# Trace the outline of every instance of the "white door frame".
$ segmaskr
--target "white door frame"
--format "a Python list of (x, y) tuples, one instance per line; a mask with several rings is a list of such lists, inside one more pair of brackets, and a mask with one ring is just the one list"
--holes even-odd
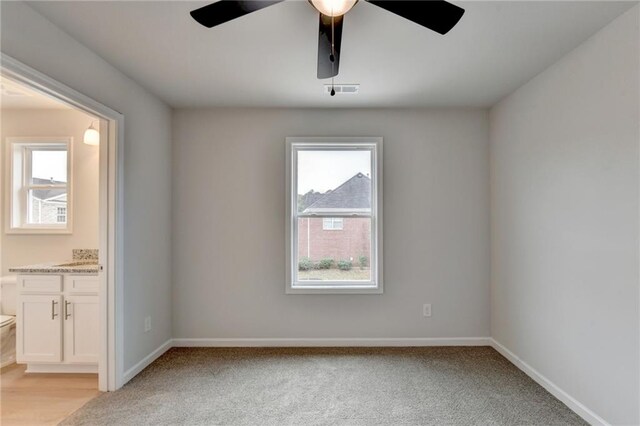
[(123, 168), (124, 115), (45, 75), (5, 54), (0, 51), (0, 75), (22, 84), (32, 89), (99, 118), (101, 124), (100, 128), (99, 201), (99, 244), (101, 269), (100, 275), (100, 344), (99, 367), (99, 390), (104, 391), (113, 391), (123, 386), (123, 225)]

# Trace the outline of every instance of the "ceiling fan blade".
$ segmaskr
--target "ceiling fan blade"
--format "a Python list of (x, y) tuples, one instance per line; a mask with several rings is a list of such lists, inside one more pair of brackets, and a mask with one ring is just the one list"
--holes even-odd
[(199, 23), (204, 26), (210, 28), (243, 16), (248, 14), (284, 1), (285, 0), (221, 0), (190, 12), (191, 16)]
[(443, 0), (415, 1), (417, 0), (365, 0), (368, 2), (434, 31), (444, 35), (456, 25), (465, 12), (462, 8)]
[[(339, 70), (340, 53), (341, 47), (342, 32), (344, 16), (337, 16), (333, 18), (320, 13), (319, 26), (318, 53), (317, 74), (317, 78), (322, 79), (334, 77), (338, 74)], [(332, 18), (333, 20), (333, 30), (332, 27)], [(332, 47), (332, 39), (333, 41), (333, 50)]]

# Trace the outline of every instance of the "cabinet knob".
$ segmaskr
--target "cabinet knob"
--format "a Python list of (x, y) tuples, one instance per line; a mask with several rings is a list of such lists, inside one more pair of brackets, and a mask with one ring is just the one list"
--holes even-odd
[(55, 313), (55, 307), (58, 303), (57, 301), (53, 300), (52, 299), (51, 310), (51, 319), (53, 320), (59, 315)]

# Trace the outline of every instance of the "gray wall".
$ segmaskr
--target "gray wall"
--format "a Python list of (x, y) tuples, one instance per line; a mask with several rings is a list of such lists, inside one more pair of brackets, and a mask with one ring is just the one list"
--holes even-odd
[[(363, 110), (215, 109), (211, 110), (176, 110), (173, 123), (174, 271), (173, 306), (174, 338), (210, 338), (481, 337), (490, 336), (489, 263), (488, 111), (484, 110)], [(290, 136), (383, 136), (384, 140), (384, 295), (285, 295), (285, 137)], [(422, 303), (433, 303), (433, 318), (422, 317)]]
[[(124, 319), (125, 337), (124, 370), (129, 369), (171, 337), (171, 251), (170, 238), (171, 216), (171, 110), (165, 104), (37, 13), (23, 2), (1, 2), (1, 51), (125, 115), (124, 162), (123, 166), (124, 180)], [(144, 334), (144, 316), (152, 316), (153, 330)]]
[(638, 22), (640, 9), (636, 6), (556, 64), (493, 108), (491, 112), (492, 264), (492, 332), (494, 338), (570, 395), (612, 424), (639, 424), (639, 295), (638, 270), (639, 116)]
[[(0, 189), (0, 221), (1, 226), (0, 241), (1, 252), (0, 263), (2, 275), (7, 275), (10, 267), (54, 261), (71, 260), (73, 248), (98, 248), (98, 230), (99, 152), (98, 147), (83, 144), (83, 134), (93, 118), (80, 111), (65, 109), (16, 109), (12, 110), (2, 109), (0, 113), (0, 157), (2, 173), (0, 177), (3, 183)], [(5, 181), (8, 171), (6, 153), (6, 137), (49, 137), (51, 136), (73, 137), (73, 180), (72, 184), (73, 198), (73, 233), (68, 235), (44, 234), (31, 235), (19, 234), (9, 234), (5, 233), (6, 189)]]

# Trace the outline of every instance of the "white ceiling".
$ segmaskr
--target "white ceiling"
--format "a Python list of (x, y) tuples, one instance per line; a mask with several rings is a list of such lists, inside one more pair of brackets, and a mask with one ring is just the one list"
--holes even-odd
[(4, 77), (0, 76), (0, 109), (71, 109), (68, 105), (41, 94), (22, 85), (14, 82)]
[(345, 17), (340, 74), (335, 82), (361, 84), (359, 95), (330, 98), (322, 89), (324, 82), (316, 79), (318, 15), (307, 1), (291, 0), (208, 30), (191, 19), (189, 11), (211, 2), (160, 1), (126, 2), (77, 1), (67, 2), (29, 2), (36, 10), (174, 107), (251, 106), (324, 107), (490, 106), (536, 75), (636, 3), (604, 1), (454, 2), (467, 10), (460, 23), (447, 36), (441, 36), (361, 0)]

